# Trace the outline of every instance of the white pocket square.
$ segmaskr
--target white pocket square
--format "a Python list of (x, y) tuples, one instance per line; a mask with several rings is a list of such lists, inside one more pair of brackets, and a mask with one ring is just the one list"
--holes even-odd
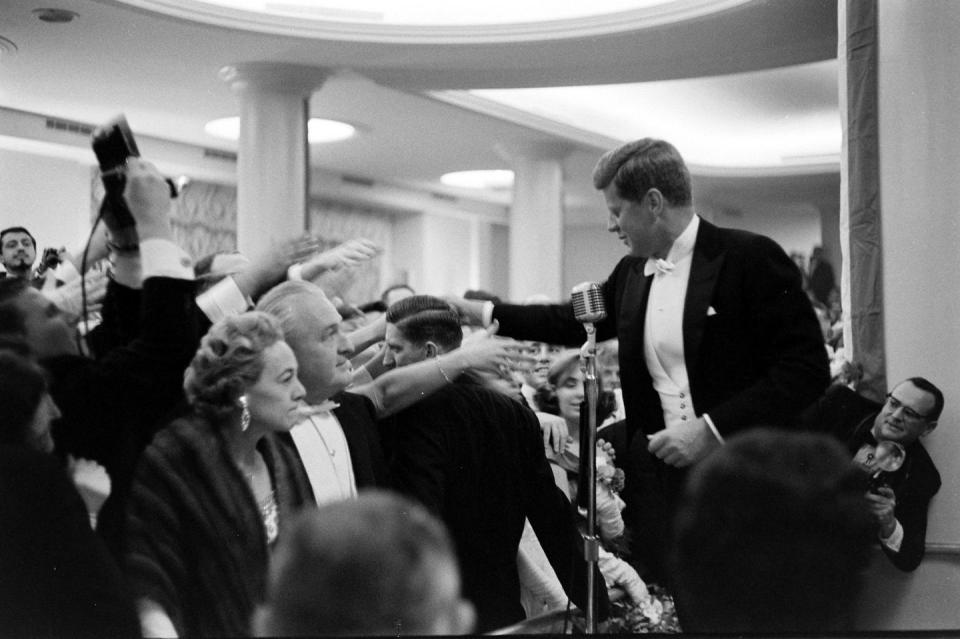
[(711, 306), (709, 306), (707, 312), (707, 316), (713, 316), (717, 314), (717, 311)]

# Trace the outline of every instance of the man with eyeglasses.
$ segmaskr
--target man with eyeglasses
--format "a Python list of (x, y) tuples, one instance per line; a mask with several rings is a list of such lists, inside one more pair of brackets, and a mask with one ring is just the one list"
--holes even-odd
[(923, 377), (911, 377), (893, 387), (882, 405), (865, 398), (846, 387), (838, 385), (831, 387), (822, 399), (804, 413), (802, 420), (805, 426), (815, 430), (827, 430), (846, 443), (854, 461), (868, 468), (878, 455), (878, 443), (886, 441), (899, 443), (907, 453), (899, 470), (883, 473), (881, 484), (866, 495), (877, 522), (880, 546), (896, 567), (904, 571), (913, 571), (924, 557), (928, 504), (941, 486), (940, 475), (920, 440), (934, 429), (943, 408), (944, 398), (939, 388)]

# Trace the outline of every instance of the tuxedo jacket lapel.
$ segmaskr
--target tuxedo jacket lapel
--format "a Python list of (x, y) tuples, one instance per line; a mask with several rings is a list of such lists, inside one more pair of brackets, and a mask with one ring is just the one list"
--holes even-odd
[(643, 346), (644, 326), (649, 289), (649, 284), (652, 278), (644, 275), (644, 260), (637, 260), (628, 270), (624, 282), (618, 317), (619, 333), (621, 342), (620, 347), (621, 353), (625, 349), (634, 357), (639, 357), (643, 361)]
[(688, 376), (692, 384), (695, 374), (711, 301), (714, 297), (714, 293), (724, 258), (722, 247), (718, 245), (714, 226), (702, 219), (695, 244), (684, 305), (683, 327), (684, 355)]

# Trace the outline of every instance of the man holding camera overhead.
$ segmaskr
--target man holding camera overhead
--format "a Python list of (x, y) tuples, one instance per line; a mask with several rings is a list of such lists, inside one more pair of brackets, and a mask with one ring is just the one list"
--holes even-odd
[(174, 242), (170, 222), (171, 195), (166, 181), (152, 165), (132, 156), (121, 168), (126, 177), (122, 197), (132, 216), (133, 225), (118, 227), (113, 219), (106, 219), (114, 255), (114, 278), (109, 282), (102, 329), (112, 334), (113, 347), (95, 360), (81, 356), (76, 332), (60, 309), (24, 281), (11, 278), (0, 279), (0, 333), (24, 338), (49, 374), (51, 395), (63, 414), (53, 427), (58, 452), (94, 460), (104, 466), (111, 478), (112, 492), (99, 515), (98, 528), (114, 552), (118, 549), (123, 500), (138, 457), (168, 413), (182, 399), (182, 375), (199, 342), (193, 262)]

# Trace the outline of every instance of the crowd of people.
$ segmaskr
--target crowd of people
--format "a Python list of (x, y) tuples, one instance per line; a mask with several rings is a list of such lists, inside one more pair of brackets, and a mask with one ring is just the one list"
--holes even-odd
[[(672, 592), (682, 629), (697, 632), (847, 631), (872, 544), (900, 570), (914, 570), (923, 558), (928, 507), (942, 480), (920, 440), (935, 428), (945, 402), (941, 390), (920, 376), (895, 384), (881, 405), (858, 394), (846, 377), (831, 371), (818, 304), (824, 261), (806, 285), (802, 270), (773, 240), (716, 226), (695, 214), (688, 170), (676, 149), (661, 140), (644, 139), (614, 149), (599, 160), (593, 178), (609, 209), (608, 229), (625, 242), (627, 253), (600, 288), (608, 316), (597, 323), (598, 402), (584, 403), (584, 327), (567, 303), (512, 303), (480, 290), (458, 297), (419, 294), (407, 284), (388, 287), (381, 299), (353, 305), (324, 289), (379, 252), (361, 237), (321, 253), (311, 238), (293, 238), (251, 257), (228, 253), (195, 261), (172, 240), (169, 187), (153, 166), (137, 157), (127, 160), (123, 195), (135, 227), (95, 229), (83, 260), (56, 250), (35, 278), (36, 240), (23, 226), (0, 231), (4, 277), (0, 279), (0, 490), (3, 520), (1, 628), (23, 636), (213, 636), (456, 634), (493, 631), (547, 613), (594, 606), (601, 621), (618, 598), (656, 616), (658, 591)], [(586, 562), (582, 532), (585, 494), (596, 497), (598, 556)], [(596, 410), (597, 447), (588, 451), (586, 410)], [(587, 457), (597, 460), (595, 486), (581, 471)], [(900, 463), (885, 465), (892, 447)]]

